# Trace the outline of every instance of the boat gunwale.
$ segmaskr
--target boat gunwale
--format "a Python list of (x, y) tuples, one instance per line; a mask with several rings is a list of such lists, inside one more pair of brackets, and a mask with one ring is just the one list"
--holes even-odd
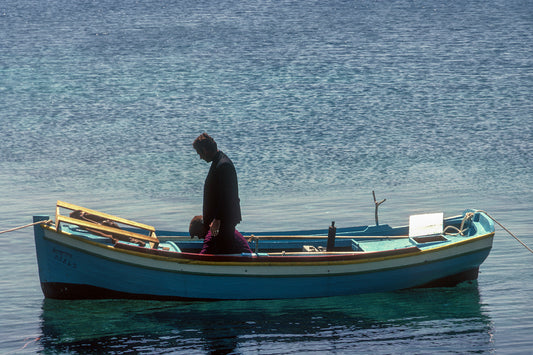
[[(184, 264), (236, 266), (319, 266), (367, 263), (429, 254), (471, 243), (494, 236), (495, 232), (490, 232), (485, 234), (467, 237), (463, 240), (449, 242), (445, 244), (421, 249), (416, 246), (411, 246), (406, 248), (367, 252), (361, 251), (329, 253), (325, 252), (302, 256), (290, 255), (258, 255), (254, 253), (250, 255), (220, 255), (189, 253), (150, 249), (138, 246), (121, 243), (113, 245), (100, 243), (75, 234), (57, 230), (52, 226), (42, 225), (41, 227), (59, 236), (67, 238), (101, 248), (114, 253), (130, 255), (143, 258)], [(98, 257), (129, 264), (136, 265), (136, 263), (106, 256), (96, 252), (87, 250), (53, 238), (54, 242), (67, 246)], [(50, 239), (45, 233), (43, 238)]]

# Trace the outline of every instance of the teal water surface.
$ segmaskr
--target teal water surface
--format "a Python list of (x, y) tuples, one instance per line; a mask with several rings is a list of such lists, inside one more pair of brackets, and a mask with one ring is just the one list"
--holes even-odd
[[(53, 214), (58, 199), (154, 225), (159, 229), (186, 230), (191, 217), (201, 212), (203, 182), (208, 169), (192, 149), (192, 142), (203, 130), (211, 134), (236, 165), (244, 220), (238, 228), (245, 231), (325, 228), (334, 220), (339, 227), (374, 223), (373, 189), (378, 200), (388, 199), (380, 208), (380, 223), (406, 224), (410, 214), (434, 211), (456, 216), (466, 208), (484, 209), (532, 247), (533, 5), (528, 1), (313, 1), (125, 1), (8, 0), (0, 3), (0, 190), (2, 196), (0, 230), (28, 224), (34, 214)], [(498, 226), (494, 246), (476, 282), (451, 289), (414, 290), (385, 294), (311, 300), (193, 303), (126, 301), (45, 301), (40, 290), (31, 228), (0, 235), (0, 353), (86, 354), (171, 353), (297, 354), (302, 353), (458, 353), (530, 354), (532, 347), (533, 256)]]

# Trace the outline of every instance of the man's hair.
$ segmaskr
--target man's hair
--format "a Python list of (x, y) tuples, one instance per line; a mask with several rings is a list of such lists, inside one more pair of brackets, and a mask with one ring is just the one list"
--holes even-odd
[(189, 233), (191, 237), (191, 238), (196, 236), (197, 237), (201, 239), (205, 238), (206, 233), (207, 234), (208, 230), (204, 224), (203, 221), (203, 216), (199, 215), (194, 217), (193, 218), (190, 223), (189, 228)]
[(210, 152), (216, 152), (218, 148), (216, 143), (215, 140), (206, 133), (202, 133), (201, 135), (197, 137), (193, 143), (193, 146), (195, 150), (199, 151), (200, 147), (207, 151)]

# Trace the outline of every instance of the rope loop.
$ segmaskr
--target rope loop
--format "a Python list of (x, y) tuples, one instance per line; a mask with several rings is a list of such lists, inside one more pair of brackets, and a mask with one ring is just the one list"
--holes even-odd
[(456, 231), (456, 233), (448, 233), (448, 235), (456, 235), (461, 234), (459, 235), (464, 236), (464, 232), (469, 229), (468, 228), (464, 228), (465, 222), (469, 220), (471, 220), (475, 213), (471, 212), (467, 212), (469, 213), (466, 213), (461, 223), (460, 228), (451, 225), (446, 227), (443, 232), (444, 233), (446, 234), (447, 230), (451, 229)]

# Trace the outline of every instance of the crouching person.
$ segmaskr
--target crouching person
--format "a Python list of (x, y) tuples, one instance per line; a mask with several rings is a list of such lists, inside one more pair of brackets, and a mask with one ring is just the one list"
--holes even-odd
[[(189, 231), (190, 237), (197, 237), (204, 240), (200, 254), (214, 254), (229, 253), (227, 252), (220, 252), (225, 249), (219, 242), (216, 236), (212, 236), (210, 229), (204, 225), (202, 216), (196, 216), (190, 222)], [(251, 253), (251, 250), (245, 238), (236, 229), (235, 231), (233, 241), (229, 254)]]

